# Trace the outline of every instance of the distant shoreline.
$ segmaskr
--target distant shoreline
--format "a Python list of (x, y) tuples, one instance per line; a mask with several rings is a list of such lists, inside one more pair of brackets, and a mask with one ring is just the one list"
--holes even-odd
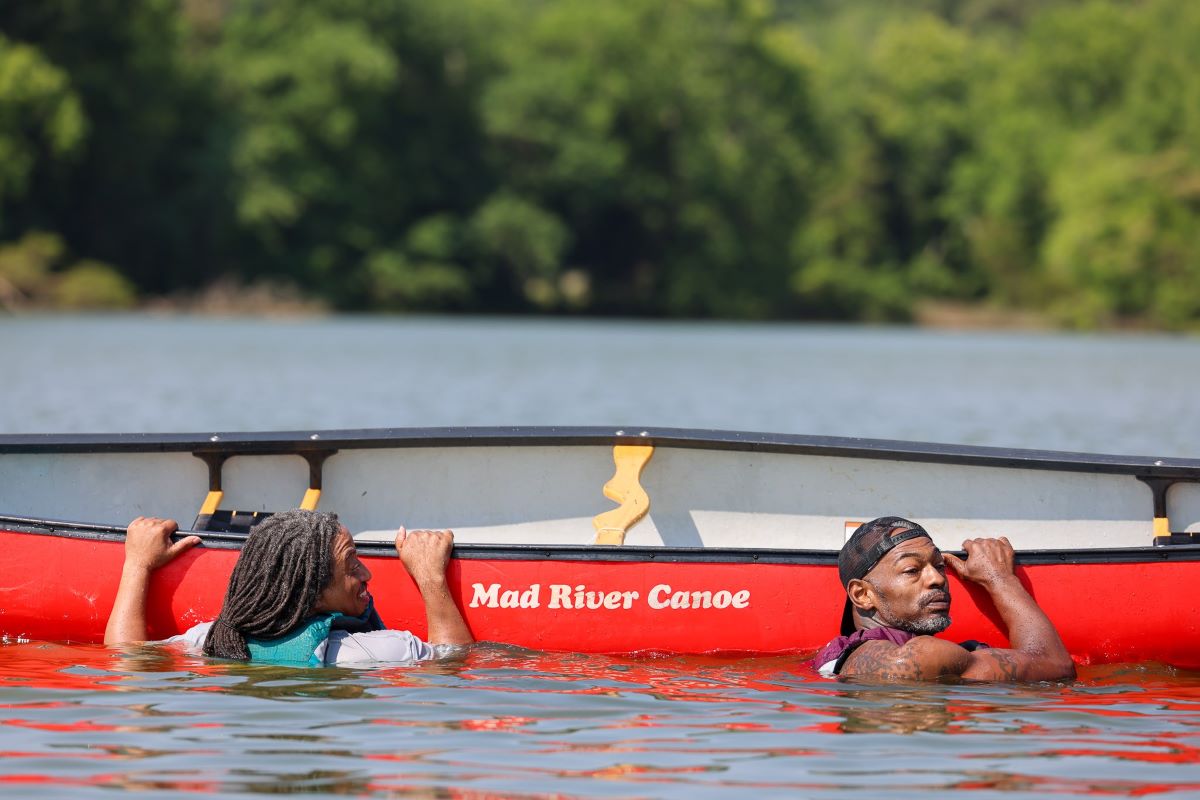
[(0, 316), (113, 313), (143, 313), (152, 315), (242, 318), (301, 319), (325, 317), (343, 314), (379, 317), (439, 316), (443, 317), (566, 320), (670, 322), (823, 325), (835, 327), (890, 327), (952, 332), (1121, 333), (1153, 333), (1181, 336), (1195, 336), (1198, 331), (1180, 331), (1154, 326), (1142, 320), (1128, 319), (1084, 329), (1064, 325), (1048, 313), (999, 307), (984, 303), (975, 304), (924, 300), (916, 306), (911, 320), (882, 322), (828, 319), (640, 316), (558, 313), (421, 310), (393, 311), (337, 309), (323, 300), (304, 296), (295, 288), (267, 283), (244, 286), (227, 281), (219, 281), (202, 290), (144, 297), (132, 307), (114, 308), (58, 307), (43, 302), (0, 307)]

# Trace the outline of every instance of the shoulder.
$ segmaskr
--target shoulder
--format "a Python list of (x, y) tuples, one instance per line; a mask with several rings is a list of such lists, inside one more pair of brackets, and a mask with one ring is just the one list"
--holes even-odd
[(905, 681), (931, 680), (944, 675), (957, 675), (962, 673), (970, 664), (970, 653), (957, 644), (930, 636), (917, 636), (902, 645), (884, 640), (874, 640), (863, 643), (847, 658), (840, 672), (844, 677), (858, 677)]
[(432, 658), (436, 655), (433, 647), (409, 632), (396, 630), (383, 630), (355, 633), (335, 630), (331, 632), (326, 644), (324, 659), (325, 664), (339, 666), (388, 662), (411, 663)]
[(912, 633), (891, 628), (881, 627), (880, 628), (860, 629), (848, 634), (836, 637), (817, 653), (811, 662), (812, 666), (827, 677), (833, 677), (841, 672), (845, 663), (856, 650), (871, 641), (881, 640), (898, 646), (904, 644), (916, 636)]

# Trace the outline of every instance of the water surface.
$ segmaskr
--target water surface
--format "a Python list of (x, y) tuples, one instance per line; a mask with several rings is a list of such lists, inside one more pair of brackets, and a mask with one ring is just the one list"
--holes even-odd
[[(487, 644), (461, 662), (368, 670), (296, 669), (211, 662), (158, 648), (117, 652), (94, 645), (0, 644), (0, 792), (13, 797), (112, 797), (116, 789), (144, 790), (147, 796), (299, 794), (368, 797), (825, 797), (1200, 796), (1200, 675), (1156, 664), (1084, 666), (1077, 682), (1060, 685), (857, 686), (822, 680), (792, 657), (752, 659), (602, 657), (528, 652)], [(706, 427), (1194, 457), (1200, 450), (1200, 340), (1162, 336), (947, 333), (879, 328), (424, 318), (342, 318), (278, 321), (133, 316), (0, 318), (0, 432), (210, 431), (453, 425), (575, 425)]]
[(5, 647), (0, 664), (1, 779), (20, 797), (109, 797), (113, 789), (151, 790), (155, 795), (296, 793), (380, 797), (407, 795), (446, 797), (532, 796), (657, 797), (777, 796), (918, 797), (966, 791), (973, 797), (1072, 795), (1133, 796), (1200, 793), (1200, 677), (1157, 665), (1088, 667), (1072, 685), (1002, 686), (991, 685), (857, 686), (823, 681), (789, 659), (624, 658), (532, 653), (485, 645), (462, 662), (358, 671), (227, 665), (160, 651), (119, 654), (97, 647), (27, 644)]
[(751, 324), (404, 317), (343, 317), (291, 320), (257, 320), (121, 315), (109, 317), (0, 317), (0, 432), (220, 431), (463, 425), (589, 425), (721, 428), (1171, 456), (1196, 456), (1200, 447), (1200, 339), (1159, 335), (1076, 335), (1017, 333), (951, 333), (910, 329)]

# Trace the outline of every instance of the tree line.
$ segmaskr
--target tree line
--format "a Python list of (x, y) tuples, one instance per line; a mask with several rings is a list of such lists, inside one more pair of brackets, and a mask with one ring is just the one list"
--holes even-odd
[(1129, 322), (1171, 329), (1200, 327), (1200, 4), (1187, 0), (856, 0), (438, 0), (41, 0), (0, 5), (0, 305), (108, 306), (205, 285), (219, 278), (285, 281), (339, 309), (534, 312), (761, 319), (906, 320), (927, 302), (1035, 311), (1068, 326), (1093, 327)]

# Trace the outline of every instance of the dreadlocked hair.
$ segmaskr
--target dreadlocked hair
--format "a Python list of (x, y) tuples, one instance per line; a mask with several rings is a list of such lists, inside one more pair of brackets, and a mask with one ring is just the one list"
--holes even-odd
[(296, 630), (310, 614), (320, 594), (332, 580), (332, 544), (341, 527), (335, 513), (292, 510), (272, 515), (253, 527), (232, 572), (220, 614), (211, 627), (204, 642), (203, 653), (208, 656), (249, 661), (248, 638), (276, 639)]

